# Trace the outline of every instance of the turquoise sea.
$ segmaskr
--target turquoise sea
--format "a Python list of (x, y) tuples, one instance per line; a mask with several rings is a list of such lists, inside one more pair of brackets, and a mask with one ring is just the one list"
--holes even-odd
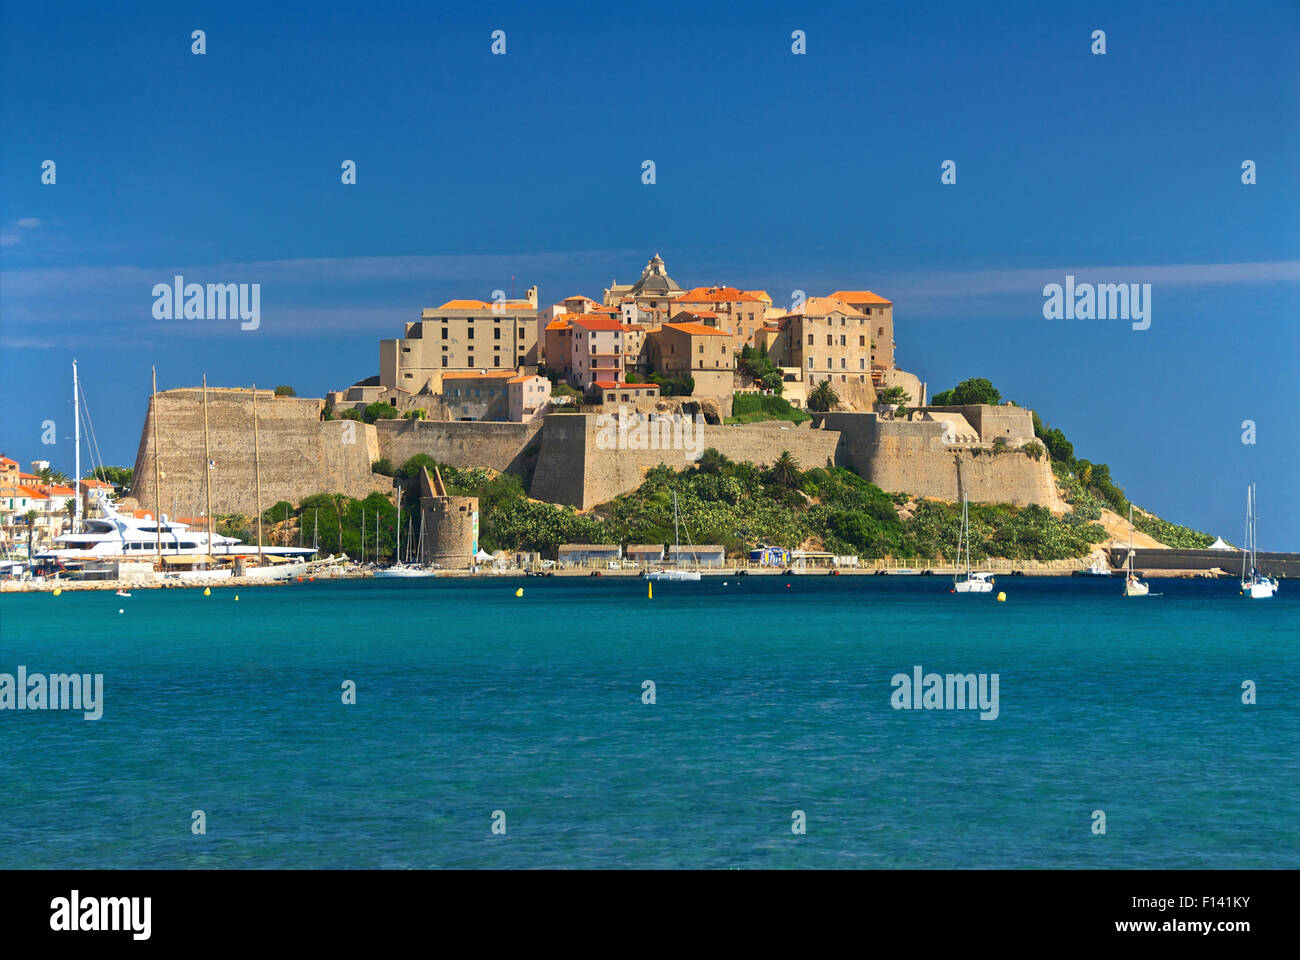
[[(896, 868), (1300, 868), (1300, 585), (1287, 581), (1273, 601), (1242, 600), (1233, 581), (1151, 581), (1156, 597), (1122, 600), (1118, 580), (999, 578), (1009, 599), (952, 595), (941, 577), (746, 577), (673, 584), (605, 578), (395, 582), (321, 581), (274, 588), (138, 591), (129, 600), (98, 592), (0, 596), (0, 671), (103, 673), (104, 718), (92, 722), (73, 712), (0, 710), (0, 868), (569, 868)], [(893, 710), (891, 676), (924, 672), (999, 674), (999, 717), (983, 721), (975, 710)], [(191, 833), (192, 811), (205, 811), (207, 834)], [(807, 834), (792, 834), (792, 811), (805, 811)], [(356, 705), (342, 704), (343, 681), (356, 682)], [(1257, 703), (1242, 704), (1243, 681), (1255, 682)], [(1105, 811), (1106, 834), (1093, 834), (1093, 810)], [(492, 834), (493, 811), (505, 812), (506, 834)], [(642, 703), (644, 680), (655, 681), (655, 704)]]

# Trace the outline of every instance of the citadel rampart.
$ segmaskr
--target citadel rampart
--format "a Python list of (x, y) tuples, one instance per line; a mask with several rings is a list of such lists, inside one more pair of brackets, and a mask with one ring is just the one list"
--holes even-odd
[[(313, 493), (335, 492), (361, 498), (376, 490), (391, 492), (391, 480), (370, 473), (371, 463), (384, 457), (397, 466), (419, 453), (459, 468), (479, 466), (531, 476), (531, 497), (586, 509), (640, 486), (647, 469), (662, 463), (680, 470), (711, 446), (731, 459), (769, 465), (787, 449), (804, 468), (846, 465), (886, 490), (958, 501), (963, 490), (972, 501), (1043, 505), (1063, 512), (1047, 458), (1033, 459), (1016, 448), (1034, 435), (1028, 409), (976, 406), (926, 409), (937, 418), (946, 410), (959, 414), (979, 433), (979, 443), (946, 443), (942, 420), (889, 420), (872, 413), (818, 414), (811, 427), (776, 423), (691, 426), (700, 433), (666, 449), (636, 448), (636, 441), (612, 445), (600, 437), (596, 414), (553, 414), (533, 423), (388, 420), (369, 425), (350, 420), (322, 421), (323, 400), (272, 396), (271, 391), (258, 391), (263, 509), (282, 499), (295, 503)], [(162, 392), (157, 396), (164, 513), (198, 517), (204, 509), (202, 392), (196, 388)], [(255, 510), (252, 405), (251, 390), (208, 389), (214, 513), (251, 513)], [(153, 407), (150, 403), (137, 456), (132, 494), (144, 509), (153, 509)], [(1008, 449), (996, 450), (991, 443), (1000, 436)]]

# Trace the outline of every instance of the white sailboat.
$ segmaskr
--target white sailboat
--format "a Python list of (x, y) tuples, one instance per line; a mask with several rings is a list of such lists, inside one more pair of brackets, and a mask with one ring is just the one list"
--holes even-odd
[(1242, 563), (1241, 594), (1252, 599), (1272, 598), (1278, 590), (1279, 584), (1277, 578), (1270, 578), (1259, 573), (1257, 569), (1257, 548), (1255, 524), (1255, 486), (1253, 482), (1247, 489), (1247, 518)]
[(959, 570), (954, 573), (952, 593), (991, 593), (995, 581), (992, 572), (972, 572), (971, 561), (968, 500), (963, 494), (963, 504), (962, 523), (958, 546), (957, 567), (960, 568), (962, 564), (963, 544), (965, 551), (965, 565), (964, 574)]
[(1139, 579), (1133, 568), (1134, 551), (1132, 518), (1133, 508), (1130, 503), (1129, 516), (1129, 547), (1126, 555), (1124, 567), (1125, 573), (1124, 581), (1123, 596), (1128, 597), (1148, 596), (1149, 592), (1149, 584)]
[[(396, 537), (395, 556), (397, 562), (387, 568), (377, 569), (373, 572), (375, 578), (390, 579), (429, 578), (437, 575), (435, 571), (427, 569), (422, 566), (401, 561), (401, 507), (402, 493), (399, 485), (399, 492), (397, 500), (397, 518), (395, 526)], [(376, 537), (376, 552), (378, 549), (378, 531)]]
[[(701, 576), (698, 570), (689, 570), (671, 567), (662, 567), (655, 570), (647, 571), (644, 575), (644, 579), (651, 581), (699, 581)], [(674, 490), (673, 494), (675, 545), (680, 549), (680, 538), (678, 508), (676, 492)], [(690, 539), (688, 530), (688, 545)]]

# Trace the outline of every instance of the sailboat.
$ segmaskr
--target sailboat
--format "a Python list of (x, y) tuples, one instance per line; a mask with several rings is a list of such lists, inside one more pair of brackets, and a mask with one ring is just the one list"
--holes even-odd
[[(701, 576), (698, 570), (690, 570), (668, 567), (660, 567), (659, 569), (648, 571), (644, 574), (644, 579), (651, 581), (699, 581)], [(680, 549), (680, 537), (678, 508), (676, 492), (673, 491), (675, 545)], [(688, 545), (690, 539), (688, 530)]]
[[(437, 576), (436, 572), (418, 565), (402, 562), (401, 557), (401, 507), (402, 493), (399, 485), (399, 492), (397, 500), (397, 518), (395, 526), (396, 536), (395, 556), (396, 562), (389, 567), (375, 570), (373, 575), (377, 578), (427, 578)], [(378, 539), (376, 539), (376, 553), (378, 550)]]
[(1149, 592), (1149, 584), (1139, 579), (1133, 568), (1134, 549), (1133, 540), (1133, 526), (1132, 522), (1133, 508), (1130, 503), (1129, 516), (1129, 545), (1124, 564), (1124, 581), (1123, 596), (1128, 597), (1148, 596)]
[(991, 593), (995, 581), (991, 572), (972, 572), (968, 504), (967, 496), (963, 495), (962, 523), (958, 546), (957, 565), (960, 569), (962, 562), (963, 543), (965, 551), (965, 570), (954, 572), (953, 585), (953, 593)]
[(1253, 482), (1247, 489), (1247, 518), (1245, 536), (1246, 541), (1242, 561), (1241, 594), (1254, 599), (1272, 598), (1277, 591), (1279, 584), (1277, 579), (1261, 575), (1257, 569), (1257, 548), (1255, 524), (1255, 486)]

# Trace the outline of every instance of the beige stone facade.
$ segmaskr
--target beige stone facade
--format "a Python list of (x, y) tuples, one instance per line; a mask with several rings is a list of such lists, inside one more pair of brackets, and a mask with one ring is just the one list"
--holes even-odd
[(517, 301), (452, 300), (437, 308), (425, 308), (419, 321), (408, 322), (403, 339), (380, 341), (380, 384), (414, 394), (426, 389), (440, 393), (440, 379), (445, 372), (479, 369), (494, 370), (514, 370), (521, 367), (534, 367), (538, 364), (537, 329), (537, 290), (529, 288), (527, 300)]
[(730, 398), (734, 389), (735, 356), (733, 352), (733, 340), (730, 331), (694, 323), (667, 323), (649, 337), (651, 362), (657, 372), (668, 378), (693, 378), (695, 382), (693, 395)]

